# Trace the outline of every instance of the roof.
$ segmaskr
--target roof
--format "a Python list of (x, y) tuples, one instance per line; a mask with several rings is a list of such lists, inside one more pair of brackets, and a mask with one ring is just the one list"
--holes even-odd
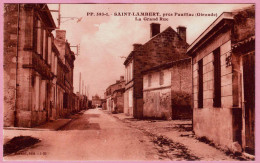
[[(177, 35), (177, 33), (173, 28), (169, 26), (169, 27), (166, 28), (166, 29), (159, 33), (150, 38), (148, 41), (138, 48), (139, 49), (144, 46), (150, 42), (155, 38), (161, 35), (166, 32), (166, 31), (171, 30), (175, 32)], [(128, 56), (124, 62), (124, 64), (125, 66), (132, 57), (133, 57), (134, 53), (134, 51), (132, 51)], [(178, 36), (180, 37), (179, 34)]]
[(255, 36), (252, 36), (248, 38), (233, 45), (232, 44), (232, 49), (235, 49), (247, 44), (251, 42), (255, 41)]
[(48, 21), (48, 25), (51, 27), (51, 31), (52, 30), (56, 29), (56, 26), (50, 11), (47, 5), (48, 4), (40, 4), (40, 9), (41, 7), (40, 11), (44, 14), (41, 16), (43, 16), (46, 18), (42, 20)]
[(167, 63), (156, 66), (146, 70), (142, 71), (142, 74), (146, 74), (150, 72), (158, 70), (162, 70), (170, 68), (172, 68), (175, 64), (187, 61), (191, 59), (190, 56), (189, 58), (181, 59), (176, 61), (172, 61)]
[(191, 45), (190, 45), (187, 50), (187, 54), (188, 53), (195, 47), (199, 44), (201, 40), (205, 38), (207, 34), (208, 34), (212, 31), (214, 27), (218, 25), (221, 21), (225, 19), (228, 20), (233, 20), (233, 14), (230, 12), (224, 12), (208, 27)]

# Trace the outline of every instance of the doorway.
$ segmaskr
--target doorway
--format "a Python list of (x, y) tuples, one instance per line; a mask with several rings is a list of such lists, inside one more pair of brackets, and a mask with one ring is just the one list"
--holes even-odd
[(255, 153), (255, 103), (255, 54), (253, 53), (242, 56), (243, 72), (243, 86), (244, 102), (244, 106), (243, 110), (244, 112), (243, 116), (245, 129), (245, 152), (249, 153), (254, 155)]

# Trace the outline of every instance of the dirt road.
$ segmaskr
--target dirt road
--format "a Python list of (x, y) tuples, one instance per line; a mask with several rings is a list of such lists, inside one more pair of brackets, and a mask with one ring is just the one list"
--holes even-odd
[(154, 144), (144, 133), (139, 130), (127, 127), (124, 123), (98, 109), (92, 109), (87, 111), (77, 119), (73, 121), (61, 130), (57, 131), (9, 131), (16, 135), (25, 135), (39, 138), (41, 142), (31, 147), (18, 152), (18, 153), (4, 157), (5, 160), (159, 160)]

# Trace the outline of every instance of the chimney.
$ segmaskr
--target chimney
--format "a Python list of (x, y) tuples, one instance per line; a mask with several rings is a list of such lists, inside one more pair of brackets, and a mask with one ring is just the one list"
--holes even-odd
[(150, 26), (150, 36), (151, 38), (159, 33), (160, 33), (160, 24), (158, 23), (151, 23)]
[(141, 44), (136, 43), (134, 44), (133, 45), (133, 50), (135, 51), (141, 46), (143, 45)]
[(60, 57), (63, 63), (65, 64), (65, 49), (66, 45), (65, 47), (66, 41), (66, 31), (64, 30), (56, 30), (56, 36), (54, 42), (60, 54)]
[(186, 27), (182, 26), (178, 26), (177, 28), (177, 32), (182, 39), (186, 42)]
[(124, 81), (124, 76), (120, 76), (120, 82)]
[(64, 30), (56, 30), (56, 37), (57, 39), (65, 41), (66, 39), (66, 31)]

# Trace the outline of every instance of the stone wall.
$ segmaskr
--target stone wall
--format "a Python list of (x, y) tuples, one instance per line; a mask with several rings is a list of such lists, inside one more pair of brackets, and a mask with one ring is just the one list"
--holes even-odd
[(172, 73), (171, 82), (171, 100), (173, 112), (172, 118), (175, 119), (191, 119), (192, 117), (191, 101), (192, 93), (192, 76), (191, 63), (191, 59), (184, 59), (186, 60), (181, 60), (177, 62), (173, 65), (171, 75)]
[(16, 89), (16, 53), (17, 47), (16, 49), (17, 43), (17, 21), (18, 5), (12, 4), (4, 4), (4, 37), (3, 66), (4, 90), (4, 102), (3, 100), (4, 108), (4, 125), (5, 127), (14, 126), (14, 117)]

